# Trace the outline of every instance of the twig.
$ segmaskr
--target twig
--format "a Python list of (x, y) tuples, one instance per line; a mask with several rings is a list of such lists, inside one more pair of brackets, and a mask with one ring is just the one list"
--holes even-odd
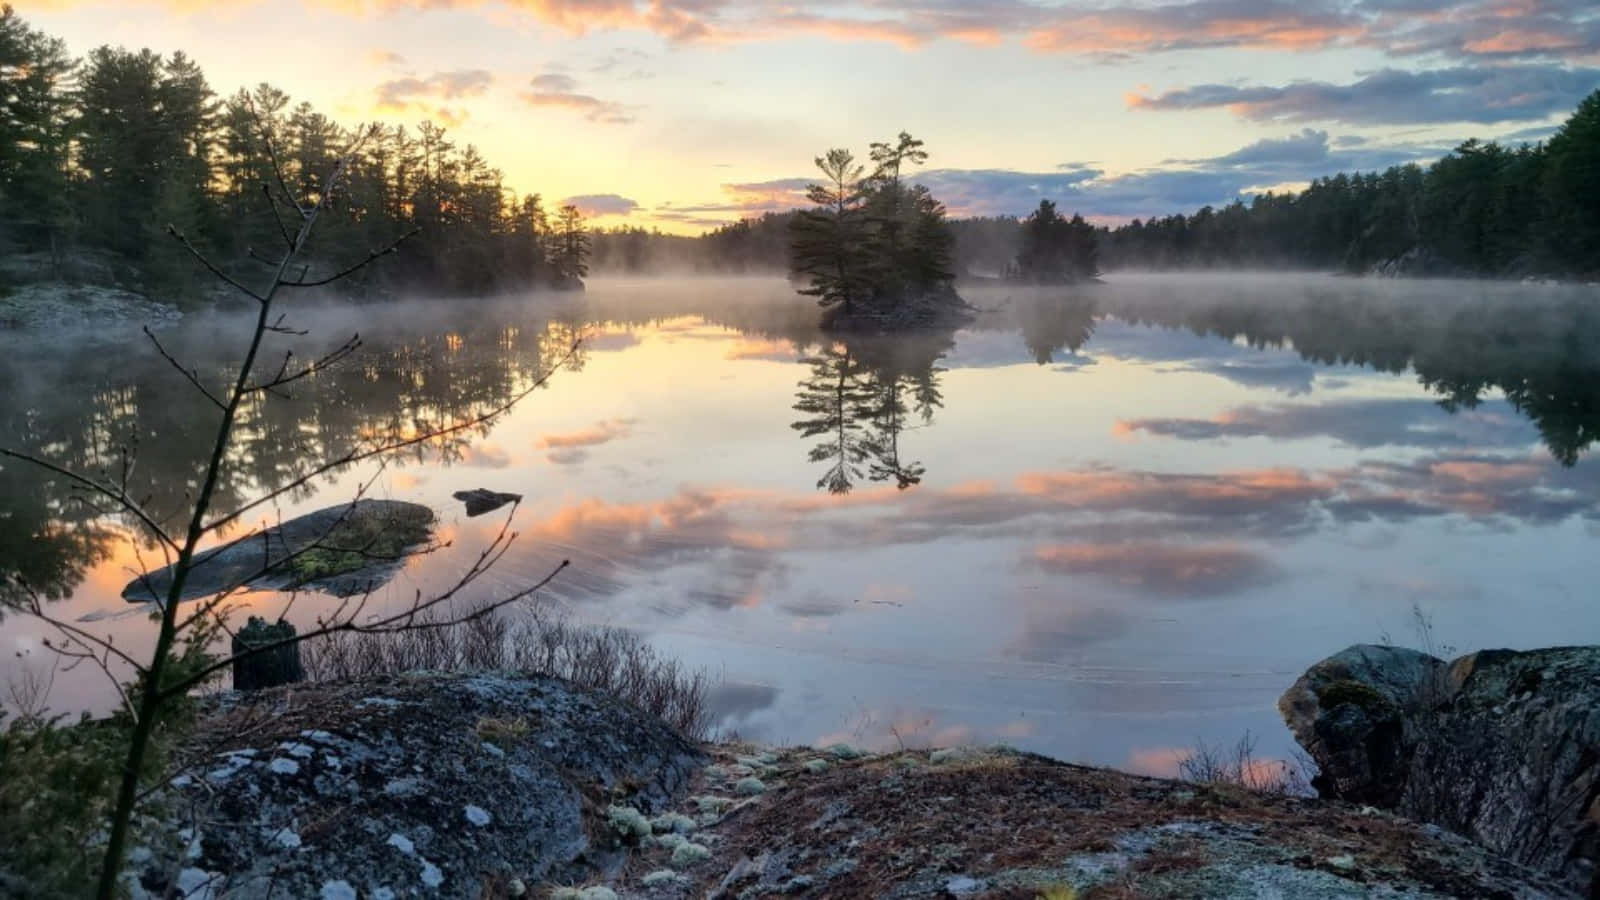
[(220, 410), (225, 409), (225, 404), (200, 382), (197, 369), (185, 369), (164, 347), (147, 324), (142, 330), (156, 348), (159, 354), (181, 374), (202, 394), (215, 406)]
[(370, 251), (366, 258), (330, 276), (312, 281), (305, 281), (303, 274), (300, 280), (284, 282), (282, 286), (296, 288), (307, 288), (323, 286), (347, 277), (386, 255), (396, 253), (400, 244), (421, 232), (421, 228), (417, 227), (403, 234), (385, 247), (378, 250)]

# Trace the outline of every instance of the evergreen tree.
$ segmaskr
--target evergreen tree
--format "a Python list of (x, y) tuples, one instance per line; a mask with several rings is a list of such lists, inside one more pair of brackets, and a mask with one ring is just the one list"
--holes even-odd
[(803, 211), (793, 220), (791, 270), (794, 276), (807, 279), (809, 283), (800, 293), (815, 297), (823, 309), (839, 306), (846, 315), (854, 313), (853, 304), (865, 301), (869, 288), (866, 266), (866, 225), (861, 187), (862, 169), (849, 150), (836, 148), (813, 160), (828, 181), (808, 187), (807, 197), (815, 208)]
[(71, 230), (72, 217), (67, 170), (72, 116), (69, 89), (75, 65), (70, 61), (63, 42), (27, 27), (7, 4), (0, 7), (0, 253), (8, 242), (27, 250), (51, 249), (56, 276), (61, 276), (60, 251)]
[(574, 282), (588, 274), (588, 262), (591, 245), (591, 237), (585, 228), (581, 212), (573, 205), (565, 205), (559, 210), (554, 237), (554, 251), (551, 255), (557, 279), (561, 284)]
[(1585, 275), (1600, 273), (1600, 90), (1596, 90), (1582, 101), (1575, 112), (1550, 139), (1545, 147), (1546, 159), (1542, 175), (1544, 245), (1551, 260), (1567, 271)]

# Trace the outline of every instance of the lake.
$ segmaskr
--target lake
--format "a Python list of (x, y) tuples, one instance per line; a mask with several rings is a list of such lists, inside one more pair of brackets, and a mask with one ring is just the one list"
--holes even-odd
[[(817, 332), (815, 307), (779, 279), (594, 281), (585, 295), (292, 309), (289, 322), (312, 333), (278, 341), (309, 359), (359, 330), (365, 343), (355, 358), (250, 407), (223, 481), (222, 502), (231, 505), (368, 439), (484, 412), (518, 394), (582, 344), (542, 387), (485, 428), (323, 477), (247, 523), (268, 522), (366, 495), (420, 502), (437, 509), (449, 548), (410, 560), (374, 601), (393, 605), (454, 580), (500, 529), (506, 511), (469, 519), (451, 493), (478, 487), (522, 493), (513, 548), (463, 602), (515, 589), (572, 560), (541, 601), (583, 622), (636, 629), (664, 652), (712, 673), (719, 732), (765, 742), (911, 745), (1001, 742), (1071, 760), (1169, 775), (1184, 747), (1256, 734), (1261, 755), (1283, 759), (1293, 748), (1274, 701), (1308, 665), (1354, 642), (1433, 643), (1466, 650), (1600, 642), (1595, 553), (1600, 532), (1600, 467), (1588, 452), (1600, 426), (1600, 293), (1596, 289), (1461, 282), (1388, 282), (1315, 276), (1111, 274), (1104, 284), (1052, 291), (990, 286), (963, 291), (983, 314), (955, 334), (843, 339)], [(85, 470), (121, 472), (123, 446), (134, 448), (130, 487), (159, 518), (176, 517), (201, 474), (215, 414), (131, 327), (74, 339), (0, 338), (0, 416), (5, 441)], [(58, 483), (11, 462), (0, 471), (0, 563), (51, 596), (54, 612), (147, 651), (154, 627), (119, 591), (155, 552)], [(249, 327), (243, 318), (209, 314), (162, 332), (162, 341), (209, 378), (225, 374)], [(49, 669), (39, 624), (16, 616), (0, 621), (0, 679)], [(113, 699), (101, 673), (83, 665), (54, 677), (55, 707), (104, 711)], [(265, 591), (245, 596), (238, 612), (276, 615), (283, 598)], [(316, 595), (299, 599), (292, 617), (307, 621), (337, 601)], [(1433, 619), (1432, 635), (1419, 635), (1413, 610)]]

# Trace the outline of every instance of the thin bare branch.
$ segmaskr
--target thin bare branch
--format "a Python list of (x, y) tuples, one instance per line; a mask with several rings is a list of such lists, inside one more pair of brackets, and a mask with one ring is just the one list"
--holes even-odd
[(180, 549), (178, 543), (132, 498), (128, 496), (125, 487), (119, 489), (98, 482), (84, 475), (30, 454), (0, 446), (0, 457), (8, 457), (34, 465), (68, 479), (75, 484), (100, 494), (115, 503), (124, 511), (134, 516), (162, 543), (174, 550)]
[[(267, 199), (280, 235), (285, 243), (286, 248), (293, 249), (293, 239), (280, 213), (278, 203), (272, 192), (270, 187), (266, 182), (262, 182), (261, 186), (263, 193)], [(263, 262), (271, 262), (263, 258)], [(252, 256), (255, 256), (252, 249)]]
[(164, 347), (147, 324), (142, 330), (156, 348), (159, 354), (181, 374), (219, 410), (226, 408), (225, 404), (200, 382), (197, 369), (186, 369)]
[(173, 237), (197, 260), (216, 277), (260, 303), (266, 302), (266, 298), (256, 292), (220, 270), (203, 254), (174, 226), (169, 224), (166, 229), (168, 234)]
[(337, 364), (360, 348), (361, 342), (359, 334), (353, 336), (337, 348), (295, 372), (288, 371), (293, 358), (293, 350), (287, 351), (277, 373), (268, 381), (247, 387), (247, 392), (271, 391), (309, 376)]
[(344, 279), (386, 255), (396, 253), (403, 242), (420, 233), (422, 228), (418, 227), (405, 233), (383, 248), (371, 251), (366, 258), (330, 276), (310, 281), (304, 280), (304, 276), (299, 280), (284, 283), (284, 287), (301, 288), (309, 288), (323, 286)]

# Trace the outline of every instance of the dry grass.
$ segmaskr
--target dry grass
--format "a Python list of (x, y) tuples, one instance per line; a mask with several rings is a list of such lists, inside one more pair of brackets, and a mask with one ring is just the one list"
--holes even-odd
[(706, 674), (661, 655), (641, 636), (625, 629), (574, 625), (561, 619), (537, 614), (513, 615), (504, 609), (441, 627), (424, 627), (382, 634), (339, 633), (302, 644), (303, 663), (308, 680), (315, 682), (343, 681), (374, 675), (426, 670), (451, 672), (500, 671), (562, 678), (579, 685), (608, 693), (668, 722), (691, 738), (704, 739), (711, 724), (706, 702), (710, 682)]
[(1209, 744), (1202, 740), (1178, 764), (1179, 774), (1186, 780), (1200, 784), (1237, 786), (1252, 792), (1273, 795), (1310, 797), (1316, 795), (1310, 783), (1309, 769), (1311, 765), (1307, 759), (1298, 758), (1293, 761), (1260, 759), (1255, 756), (1256, 739), (1248, 730), (1233, 747)]

